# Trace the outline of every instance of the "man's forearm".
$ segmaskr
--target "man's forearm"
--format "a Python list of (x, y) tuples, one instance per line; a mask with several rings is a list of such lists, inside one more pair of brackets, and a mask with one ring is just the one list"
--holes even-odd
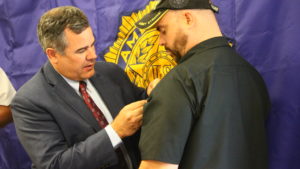
[(178, 169), (178, 165), (176, 164), (164, 163), (164, 162), (149, 160), (143, 160), (141, 163), (140, 167), (138, 168), (141, 169)]
[(13, 121), (12, 115), (11, 113), (10, 106), (0, 106), (0, 128), (5, 127), (5, 125), (6, 125), (11, 122)]

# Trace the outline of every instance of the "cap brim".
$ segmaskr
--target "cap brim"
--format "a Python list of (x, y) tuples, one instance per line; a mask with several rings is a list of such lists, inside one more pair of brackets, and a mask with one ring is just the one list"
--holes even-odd
[(163, 16), (167, 13), (168, 9), (158, 9), (160, 10), (155, 10), (146, 15), (134, 25), (140, 29), (148, 29), (153, 27)]

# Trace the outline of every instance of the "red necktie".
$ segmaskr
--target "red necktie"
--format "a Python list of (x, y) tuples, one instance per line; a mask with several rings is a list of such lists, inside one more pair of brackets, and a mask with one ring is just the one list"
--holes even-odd
[[(83, 97), (84, 102), (85, 102), (88, 107), (92, 112), (100, 127), (105, 128), (108, 124), (108, 123), (105, 117), (102, 112), (94, 102), (87, 92), (86, 89), (86, 84), (84, 81), (80, 81), (79, 86), (79, 90)], [(119, 158), (119, 165), (120, 169), (126, 169), (128, 168), (122, 152), (120, 148), (116, 149), (116, 151)]]
[(84, 81), (80, 81), (79, 86), (79, 90), (83, 97), (84, 102), (85, 102), (88, 107), (92, 112), (100, 127), (105, 128), (108, 124), (108, 123), (105, 117), (102, 112), (94, 102), (87, 92), (86, 89), (86, 83)]

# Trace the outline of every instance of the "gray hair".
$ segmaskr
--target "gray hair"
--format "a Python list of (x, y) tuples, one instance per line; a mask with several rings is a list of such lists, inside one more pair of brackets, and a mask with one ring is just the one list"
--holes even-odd
[(46, 12), (40, 19), (37, 27), (37, 31), (39, 42), (44, 51), (48, 48), (52, 48), (57, 50), (60, 54), (64, 54), (64, 51), (67, 45), (67, 42), (64, 35), (64, 31), (67, 27), (68, 28), (73, 32), (77, 34), (79, 34), (83, 31), (88, 27), (90, 26), (86, 15), (78, 8), (71, 6), (64, 6), (60, 7), (54, 8)]

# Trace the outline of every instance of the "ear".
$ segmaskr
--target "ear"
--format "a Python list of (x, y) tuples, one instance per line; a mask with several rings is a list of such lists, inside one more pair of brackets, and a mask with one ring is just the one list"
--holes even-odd
[(193, 25), (195, 21), (192, 14), (188, 11), (187, 10), (184, 14), (186, 24), (189, 26), (192, 26)]
[(49, 60), (52, 64), (56, 64), (58, 60), (58, 58), (57, 60), (58, 54), (55, 49), (51, 48), (47, 48), (45, 51), (46, 54)]

